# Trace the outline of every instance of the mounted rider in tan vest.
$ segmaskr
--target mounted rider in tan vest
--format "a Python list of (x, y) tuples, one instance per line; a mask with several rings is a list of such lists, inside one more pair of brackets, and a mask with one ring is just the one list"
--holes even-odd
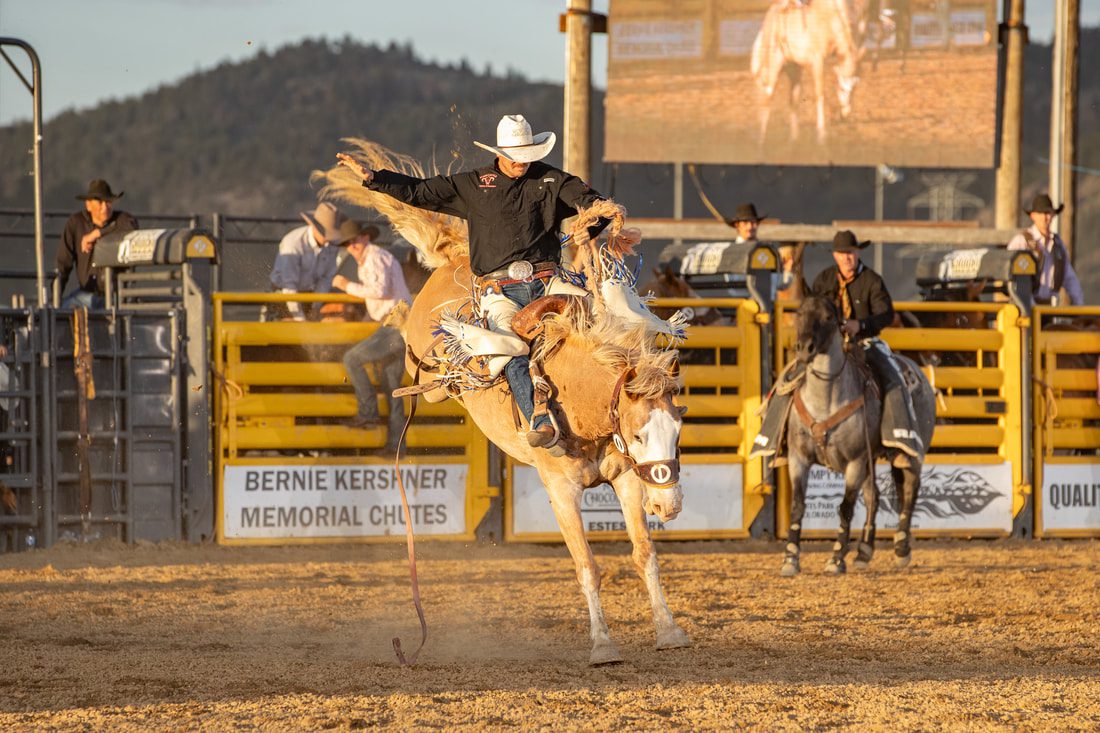
[[(879, 338), (879, 333), (893, 322), (894, 310), (891, 298), (881, 277), (861, 261), (859, 253), (870, 242), (859, 242), (851, 231), (841, 231), (834, 236), (832, 253), (835, 265), (827, 268), (816, 278), (811, 289), (811, 294), (828, 299), (836, 305), (846, 341), (858, 343), (883, 392), (883, 415), (880, 438), (883, 445), (896, 450), (894, 465), (903, 468), (910, 466), (910, 457), (922, 459), (927, 447), (922, 444), (908, 387), (889, 346)], [(782, 451), (783, 433), (792, 399), (793, 389), (802, 376), (804, 367), (795, 361), (785, 372), (769, 396), (762, 426), (749, 458), (775, 455)]]

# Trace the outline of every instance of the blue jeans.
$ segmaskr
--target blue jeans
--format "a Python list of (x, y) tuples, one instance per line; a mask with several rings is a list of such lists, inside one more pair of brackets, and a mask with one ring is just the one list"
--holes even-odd
[(376, 389), (365, 370), (365, 366), (372, 363), (378, 366), (380, 377), (379, 387), (386, 396), (390, 408), (389, 423), (389, 439), (395, 442), (404, 424), (404, 405), (402, 400), (391, 398), (392, 391), (400, 387), (404, 365), (404, 342), (399, 331), (390, 327), (382, 326), (372, 335), (349, 349), (344, 356), (343, 361), (356, 396), (358, 417), (378, 419), (379, 413)]
[(105, 300), (103, 295), (97, 292), (83, 290), (77, 289), (64, 298), (61, 302), (60, 309), (67, 310), (72, 310), (80, 307), (84, 307), (93, 310), (101, 310), (105, 308)]
[[(517, 405), (517, 406), (533, 429), (549, 423), (549, 417), (544, 414), (531, 423), (534, 407), (534, 388), (530, 373), (529, 358), (525, 356), (515, 356), (505, 365), (504, 373)], [(541, 280), (534, 280), (528, 283), (516, 283), (502, 286), (502, 294), (522, 307), (545, 295), (545, 282)]]

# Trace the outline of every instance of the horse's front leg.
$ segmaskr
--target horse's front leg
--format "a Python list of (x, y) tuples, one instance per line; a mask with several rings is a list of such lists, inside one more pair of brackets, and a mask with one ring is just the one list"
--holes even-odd
[(825, 98), (824, 73), (823, 60), (818, 59), (811, 65), (816, 103), (816, 114), (817, 140), (820, 145), (826, 142)]
[(583, 488), (561, 477), (546, 482), (549, 497), (564, 540), (575, 563), (578, 580), (587, 602), (590, 616), (590, 633), (593, 645), (590, 656), (590, 664), (594, 665), (621, 662), (622, 657), (617, 645), (610, 637), (599, 596), (601, 578), (599, 569), (584, 532), (580, 504)]
[(784, 558), (780, 573), (781, 577), (792, 577), (800, 574), (800, 541), (803, 517), (805, 509), (806, 479), (809, 463), (794, 446), (793, 441), (788, 451), (788, 473), (791, 481), (792, 497), (788, 538), (785, 548)]
[(899, 509), (898, 526), (893, 538), (895, 558), (895, 564), (899, 567), (906, 567), (911, 560), (911, 527), (912, 517), (919, 489), (922, 466), (921, 462), (911, 459), (911, 466), (907, 469), (891, 468), (897, 493), (897, 500)]
[(873, 557), (875, 540), (877, 515), (879, 500), (879, 493), (872, 465), (868, 467), (861, 489), (867, 513), (863, 530), (857, 550), (857, 557), (853, 564), (855, 568), (862, 569), (867, 568)]
[(866, 461), (853, 461), (848, 463), (845, 472), (845, 487), (844, 496), (838, 508), (839, 525), (837, 539), (833, 547), (833, 554), (827, 562), (825, 568), (826, 573), (836, 575), (846, 572), (846, 563), (845, 558), (849, 548), (851, 525), (858, 488), (862, 486), (867, 468)]
[(620, 501), (626, 523), (627, 531), (633, 546), (632, 557), (637, 570), (646, 586), (650, 600), (656, 632), (656, 648), (660, 650), (691, 646), (690, 638), (676, 623), (668, 607), (660, 581), (657, 557), (651, 537), (644, 510), (644, 487), (639, 478), (632, 472), (625, 472), (611, 482)]

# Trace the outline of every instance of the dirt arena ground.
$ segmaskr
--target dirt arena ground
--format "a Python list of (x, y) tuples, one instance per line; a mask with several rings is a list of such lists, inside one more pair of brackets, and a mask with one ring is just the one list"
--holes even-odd
[(587, 613), (563, 547), (421, 544), (420, 574), (431, 639), (416, 668), (397, 667), (389, 642), (396, 632), (410, 649), (418, 635), (401, 545), (283, 548), (91, 545), (0, 556), (0, 730), (264, 730), (392, 728), (529, 729), (1005, 730), (1100, 729), (1100, 542), (921, 542), (916, 545), (914, 566), (897, 573), (884, 545), (870, 570), (835, 579), (819, 574), (829, 546), (807, 542), (801, 578), (779, 579), (780, 549), (777, 543), (695, 543), (662, 545), (662, 565), (671, 606), (696, 643), (693, 649), (655, 652), (648, 606), (624, 544), (599, 545), (607, 617), (627, 661), (617, 666), (588, 668)]

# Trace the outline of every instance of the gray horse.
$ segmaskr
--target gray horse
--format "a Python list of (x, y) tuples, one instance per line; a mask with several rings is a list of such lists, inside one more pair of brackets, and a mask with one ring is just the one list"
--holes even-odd
[[(796, 359), (806, 367), (804, 379), (796, 391), (787, 424), (789, 470), (792, 486), (790, 532), (781, 575), (790, 577), (800, 572), (800, 534), (805, 504), (806, 480), (810, 465), (817, 463), (845, 476), (845, 492), (838, 511), (840, 522), (837, 540), (824, 570), (832, 575), (845, 572), (851, 525), (857, 489), (862, 491), (868, 513), (854, 566), (865, 568), (873, 556), (879, 495), (873, 472), (874, 459), (889, 456), (878, 440), (882, 407), (877, 392), (867, 388), (867, 378), (857, 363), (857, 357), (845, 351), (839, 329), (839, 319), (833, 302), (822, 298), (805, 299), (797, 314)], [(892, 468), (899, 509), (899, 524), (894, 536), (895, 559), (900, 568), (910, 563), (910, 525), (919, 487), (922, 463), (914, 459), (909, 469)], [(895, 354), (917, 381), (912, 400), (923, 445), (929, 446), (935, 423), (935, 395), (925, 376), (910, 359)]]

